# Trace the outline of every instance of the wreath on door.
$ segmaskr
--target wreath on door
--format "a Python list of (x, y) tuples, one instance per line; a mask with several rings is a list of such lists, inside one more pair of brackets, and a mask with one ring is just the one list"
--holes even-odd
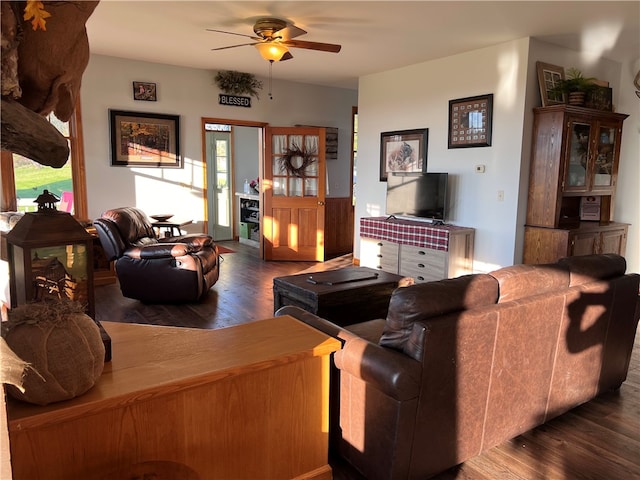
[[(308, 150), (301, 148), (293, 142), (291, 147), (286, 149), (279, 160), (281, 170), (291, 176), (295, 176), (301, 178), (306, 178), (306, 168), (316, 161), (316, 150), (314, 149)], [(301, 158), (302, 161), (297, 167), (293, 162), (294, 158)]]

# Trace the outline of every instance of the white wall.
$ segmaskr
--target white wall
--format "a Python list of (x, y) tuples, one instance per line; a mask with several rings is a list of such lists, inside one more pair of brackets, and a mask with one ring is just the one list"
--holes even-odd
[(640, 272), (640, 115), (640, 100), (636, 94), (636, 88), (633, 83), (634, 77), (640, 70), (640, 57), (635, 62), (622, 64), (618, 99), (619, 111), (629, 114), (624, 124), (618, 179), (615, 203), (614, 217), (617, 221), (630, 223), (626, 249), (627, 271)]
[[(380, 132), (429, 127), (428, 170), (450, 172), (451, 180), (449, 223), (476, 228), (474, 270), (481, 272), (521, 262), (526, 209), (533, 116), (532, 108), (541, 105), (535, 65), (537, 60), (563, 66), (580, 68), (585, 75), (609, 81), (614, 93), (615, 110), (632, 114), (625, 123), (615, 210), (615, 220), (631, 223), (627, 246), (628, 271), (640, 271), (638, 230), (640, 206), (638, 187), (640, 178), (638, 135), (640, 128), (638, 104), (631, 81), (639, 66), (624, 66), (606, 59), (591, 61), (576, 52), (532, 39), (521, 39), (496, 46), (364, 77), (359, 81), (359, 139), (355, 242), (354, 256), (359, 257), (359, 218), (367, 216), (385, 215), (385, 182), (379, 182)], [(492, 147), (447, 149), (448, 101), (454, 99), (478, 95), (494, 93)], [(475, 165), (486, 165), (486, 174), (475, 173)], [(498, 190), (504, 191), (504, 203), (497, 200)]]
[(234, 192), (243, 193), (245, 180), (251, 181), (259, 177), (259, 166), (260, 153), (259, 149), (260, 143), (260, 128), (237, 126), (233, 128), (233, 140), (234, 158), (236, 159)]
[[(379, 181), (380, 133), (386, 131), (422, 128), (429, 128), (429, 141), (427, 159), (427, 170), (433, 172), (448, 172), (450, 176), (450, 207), (448, 223), (475, 228), (475, 270), (488, 271), (500, 266), (514, 264), (515, 250), (521, 152), (527, 63), (528, 40), (524, 39), (484, 49), (368, 76), (360, 78), (358, 103), (359, 119), (358, 181), (356, 207), (357, 222), (362, 216), (384, 215), (386, 183)], [(447, 148), (449, 100), (491, 93), (494, 94), (492, 146), (488, 147), (453, 149)], [(359, 254), (359, 223), (356, 223), (355, 257)], [(475, 173), (475, 165), (485, 165), (485, 173)], [(504, 201), (498, 201), (498, 190), (504, 191)]]
[[(299, 123), (339, 128), (339, 160), (328, 165), (330, 189), (333, 196), (349, 196), (348, 178), (350, 165), (351, 108), (357, 103), (357, 91), (329, 88), (279, 81), (273, 83), (273, 100), (269, 100), (266, 90), (261, 91), (260, 100), (252, 99), (252, 109), (217, 105), (219, 90), (214, 82), (215, 71), (195, 69), (141, 62), (93, 54), (83, 76), (81, 98), (88, 197), (88, 213), (91, 218), (97, 218), (103, 210), (120, 206), (136, 206), (149, 213), (172, 213), (178, 218), (195, 220), (192, 231), (201, 231), (204, 214), (201, 118), (206, 117), (265, 122), (275, 126), (291, 126)], [(109, 109), (113, 109), (181, 115), (181, 149), (185, 165), (183, 169), (110, 167)], [(156, 82), (158, 100), (154, 102), (134, 101), (132, 94), (132, 81)]]

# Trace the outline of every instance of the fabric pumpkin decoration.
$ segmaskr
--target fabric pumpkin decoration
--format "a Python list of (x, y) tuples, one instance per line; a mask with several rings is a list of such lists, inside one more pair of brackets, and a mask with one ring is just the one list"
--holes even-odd
[(4, 322), (2, 334), (11, 350), (28, 365), (23, 376), (23, 392), (15, 386), (7, 385), (7, 392), (15, 398), (36, 404), (43, 405), (73, 398), (82, 394), (92, 388), (102, 373), (104, 366), (105, 349), (98, 326), (91, 317), (85, 314), (80, 304), (69, 300), (48, 301), (30, 303), (8, 311), (8, 321)]

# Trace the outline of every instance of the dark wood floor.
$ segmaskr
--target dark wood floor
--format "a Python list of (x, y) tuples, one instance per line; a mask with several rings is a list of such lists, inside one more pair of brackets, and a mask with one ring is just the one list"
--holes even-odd
[(96, 302), (96, 318), (100, 321), (109, 321), (213, 329), (226, 327), (273, 316), (273, 278), (298, 273), (306, 269), (323, 270), (352, 265), (352, 256), (340, 257), (323, 263), (309, 262), (265, 262), (260, 259), (258, 249), (236, 242), (218, 242), (231, 249), (236, 253), (223, 254), (219, 279), (204, 299), (198, 303), (175, 305), (147, 305), (137, 301), (122, 297), (117, 284), (98, 287), (95, 292)]
[[(640, 335), (637, 335), (628, 378), (619, 391), (608, 393), (557, 418), (538, 428), (504, 443), (436, 477), (439, 480), (569, 480), (585, 479), (598, 480), (623, 480), (640, 478)], [(223, 255), (220, 278), (204, 301), (197, 304), (181, 305), (146, 305), (134, 300), (123, 298), (116, 284), (96, 288), (96, 315), (98, 320), (214, 329), (270, 317), (273, 313), (272, 279), (278, 276), (294, 274), (306, 270), (323, 270), (351, 265), (351, 255), (321, 263), (291, 262), (265, 262), (260, 259), (256, 249), (234, 242), (220, 242), (236, 252)], [(366, 480), (337, 459), (332, 459), (335, 480)]]

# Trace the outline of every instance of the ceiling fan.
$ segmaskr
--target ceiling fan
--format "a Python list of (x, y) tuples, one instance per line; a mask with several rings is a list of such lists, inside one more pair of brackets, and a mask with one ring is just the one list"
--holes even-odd
[(242, 46), (252, 45), (256, 47), (264, 59), (271, 62), (288, 60), (294, 57), (289, 51), (289, 48), (299, 48), (334, 53), (338, 53), (342, 45), (298, 40), (293, 39), (307, 33), (306, 31), (284, 20), (276, 18), (267, 17), (258, 19), (255, 23), (253, 29), (255, 36), (213, 29), (206, 29), (209, 31), (246, 37), (252, 39), (254, 42), (233, 45), (224, 47), (213, 48), (212, 51), (234, 48)]

